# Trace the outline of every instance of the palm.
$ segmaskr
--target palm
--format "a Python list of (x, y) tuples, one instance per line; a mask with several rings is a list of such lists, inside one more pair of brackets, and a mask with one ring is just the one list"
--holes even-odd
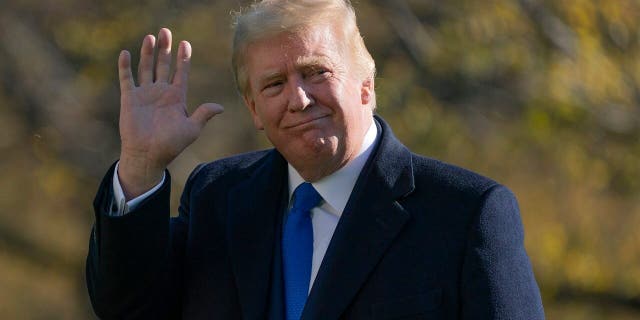
[(120, 131), (122, 146), (119, 172), (121, 183), (129, 194), (136, 195), (148, 188), (152, 182), (156, 181), (165, 167), (199, 136), (201, 130), (209, 119), (222, 111), (222, 106), (211, 103), (201, 104), (190, 117), (187, 112), (186, 103), (187, 82), (191, 52), (190, 44), (185, 41), (181, 42), (178, 49), (175, 77), (170, 81), (171, 47), (171, 32), (167, 29), (162, 29), (159, 35), (157, 60), (154, 67), (153, 55), (156, 45), (154, 36), (146, 36), (143, 41), (138, 71), (138, 87), (133, 81), (129, 52), (123, 51), (120, 56), (118, 64), (119, 70), (121, 94)]
[(123, 149), (135, 152), (144, 152), (150, 159), (156, 159), (161, 163), (168, 163), (174, 158), (186, 147), (196, 139), (199, 134), (200, 126), (188, 117), (186, 112), (185, 93), (180, 87), (166, 83), (155, 83), (151, 85), (137, 87), (132, 90), (122, 93), (121, 100), (121, 108), (120, 131)]

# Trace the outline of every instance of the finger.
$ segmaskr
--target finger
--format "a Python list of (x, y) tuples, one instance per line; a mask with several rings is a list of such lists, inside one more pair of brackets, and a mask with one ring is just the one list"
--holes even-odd
[(152, 35), (147, 35), (143, 40), (140, 52), (140, 59), (138, 67), (138, 77), (139, 85), (148, 84), (152, 83), (153, 79), (153, 56), (155, 45), (155, 37)]
[(199, 106), (192, 114), (189, 118), (198, 124), (201, 128), (204, 127), (209, 120), (216, 115), (222, 113), (224, 110), (223, 106), (215, 103), (206, 103)]
[(155, 81), (169, 82), (170, 69), (171, 59), (171, 51), (172, 35), (170, 30), (166, 28), (162, 28), (158, 35), (158, 53), (156, 69), (156, 74)]
[(118, 65), (119, 79), (121, 92), (132, 90), (136, 87), (133, 79), (131, 68), (131, 60), (130, 53), (124, 49), (120, 54), (118, 60)]
[(186, 91), (188, 79), (190, 67), (190, 61), (192, 49), (190, 43), (186, 41), (181, 41), (179, 45), (178, 50), (176, 65), (176, 72), (173, 80), (173, 84), (180, 86)]

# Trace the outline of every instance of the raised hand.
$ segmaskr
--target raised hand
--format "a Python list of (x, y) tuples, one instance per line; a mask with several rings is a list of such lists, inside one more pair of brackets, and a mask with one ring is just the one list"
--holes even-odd
[[(189, 117), (186, 106), (187, 83), (191, 56), (191, 47), (188, 41), (180, 41), (178, 48), (175, 73), (172, 79), (170, 73), (172, 36), (169, 29), (164, 28), (159, 31), (157, 43), (154, 35), (146, 35), (142, 42), (138, 72), (138, 87), (134, 82), (131, 69), (131, 56), (126, 50), (121, 52), (118, 62), (121, 97), (120, 120), (121, 151), (118, 175), (127, 199), (131, 199), (149, 190), (161, 180), (164, 168), (188, 146), (196, 140), (207, 121), (223, 110), (222, 106), (212, 103), (201, 104)], [(154, 49), (158, 51), (157, 60), (154, 65)]]

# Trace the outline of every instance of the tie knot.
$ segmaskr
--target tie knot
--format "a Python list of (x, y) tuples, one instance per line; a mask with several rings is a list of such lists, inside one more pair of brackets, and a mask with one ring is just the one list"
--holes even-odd
[(299, 211), (307, 212), (318, 204), (322, 198), (312, 185), (311, 183), (305, 182), (297, 187), (293, 194), (293, 204), (292, 209), (301, 210)]

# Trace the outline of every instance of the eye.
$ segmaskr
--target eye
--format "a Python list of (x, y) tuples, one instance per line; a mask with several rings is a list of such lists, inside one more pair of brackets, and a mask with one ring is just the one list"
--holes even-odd
[(263, 86), (262, 90), (261, 90), (264, 95), (269, 96), (274, 96), (281, 92), (284, 84), (284, 80), (273, 80), (275, 81), (268, 82)]
[(317, 68), (319, 69), (314, 70), (314, 75), (324, 75), (329, 73), (330, 72), (326, 69), (322, 68)]
[(310, 72), (310, 76), (311, 80), (315, 82), (319, 82), (324, 80), (328, 78), (331, 74), (330, 71), (324, 68), (317, 68), (315, 69), (314, 69)]
[(263, 89), (263, 90), (266, 89), (275, 87), (279, 86), (283, 84), (283, 81), (279, 80), (278, 81), (274, 81), (266, 84)]

